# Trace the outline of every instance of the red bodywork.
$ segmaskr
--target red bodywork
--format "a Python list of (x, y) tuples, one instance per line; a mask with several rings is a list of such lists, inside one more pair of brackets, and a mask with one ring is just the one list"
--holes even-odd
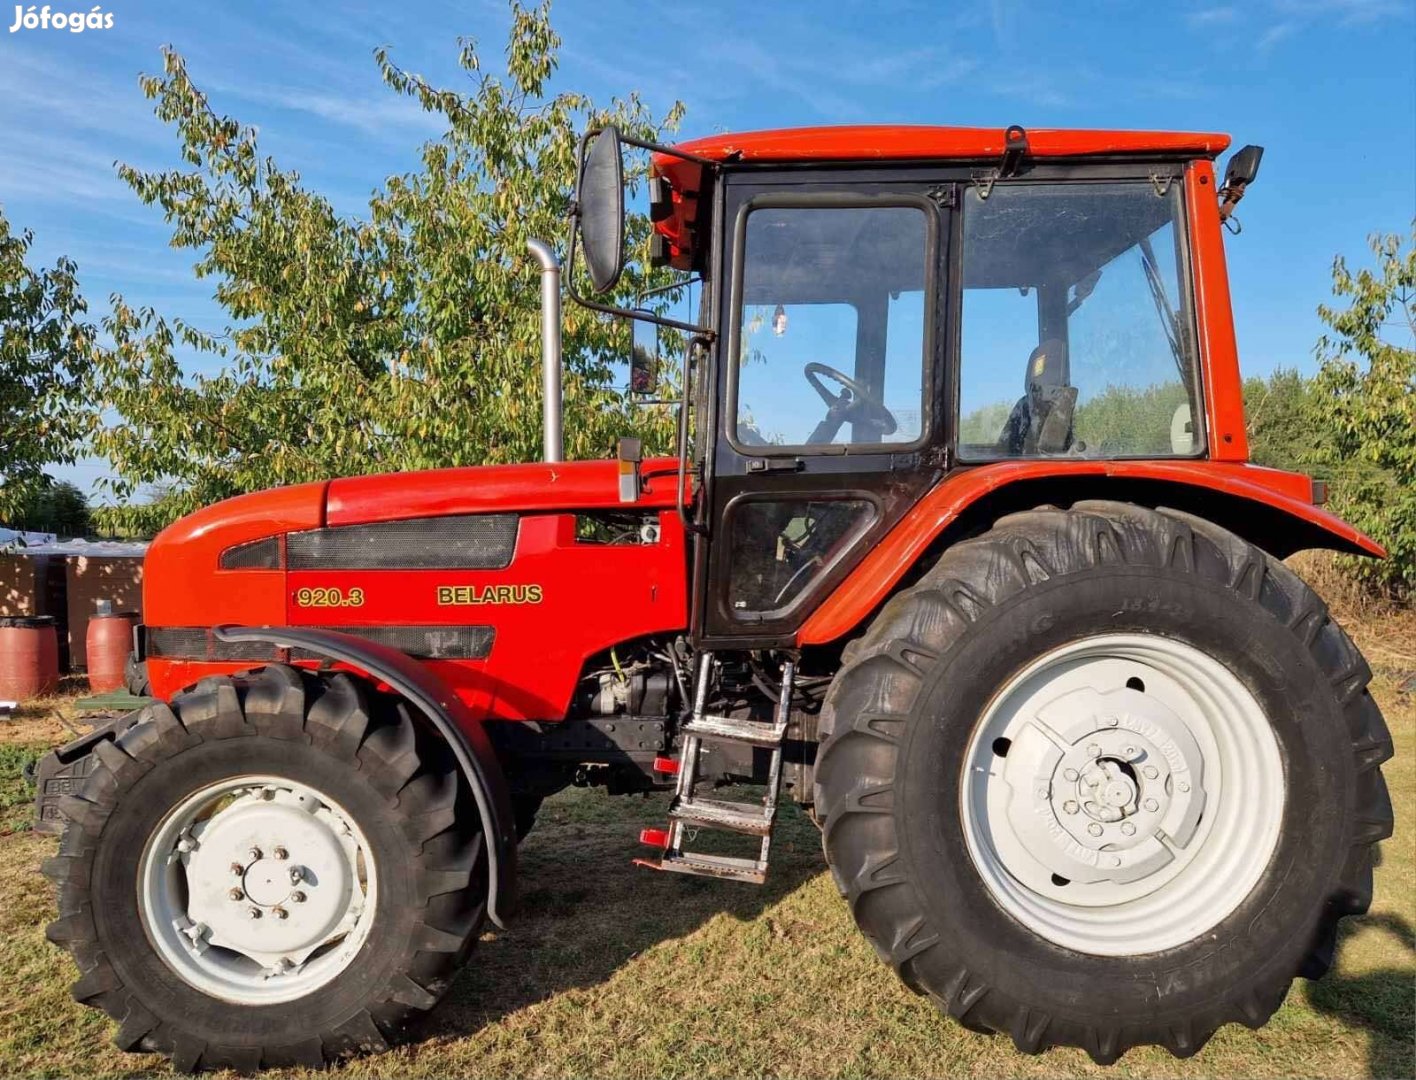
[[(265, 626), (385, 626), (402, 624), (459, 626), (475, 621), (494, 624), (497, 638), (487, 660), (426, 661), (477, 717), (502, 719), (558, 719), (565, 715), (585, 660), (613, 645), (649, 634), (684, 630), (687, 624), (687, 562), (683, 528), (674, 507), (675, 461), (646, 462), (644, 492), (634, 508), (658, 511), (660, 534), (657, 544), (617, 546), (577, 542), (575, 510), (624, 510), (618, 499), (618, 462), (607, 461), (466, 468), (345, 479), (242, 496), (197, 512), (161, 533), (149, 548), (145, 574), (145, 620), (148, 627)], [(522, 513), (513, 560), (502, 570), (221, 570), (217, 565), (221, 552), (233, 545), (294, 530), (432, 516), (511, 511)], [(248, 669), (251, 663), (172, 660), (153, 656), (147, 661), (154, 694), (164, 699), (208, 674)], [(470, 615), (467, 607), (439, 605), (439, 587), (540, 585), (540, 601), (489, 604)], [(363, 590), (363, 604), (336, 610), (296, 605), (296, 593), (307, 587)]]
[[(199, 511), (163, 532), (150, 547), (145, 576), (145, 616), (149, 629), (217, 626), (461, 626), (473, 621), (494, 625), (496, 637), (487, 659), (426, 661), (472, 715), (480, 718), (554, 720), (565, 717), (587, 660), (622, 642), (688, 630), (690, 581), (686, 534), (675, 508), (676, 461), (646, 461), (642, 495), (630, 508), (619, 502), (619, 463), (610, 461), (467, 468), (345, 479), (248, 495)], [(1032, 130), (1028, 151), (1039, 158), (1132, 155), (1188, 159), (1186, 193), (1210, 460), (1110, 461), (1016, 460), (954, 471), (886, 534), (800, 628), (798, 645), (833, 643), (859, 626), (952, 521), (1005, 485), (1048, 478), (1108, 477), (1159, 482), (1248, 500), (1344, 550), (1383, 554), (1379, 546), (1312, 503), (1310, 481), (1299, 475), (1249, 466), (1240, 382), (1212, 160), (1230, 141), (1221, 134)], [(331, 570), (219, 569), (221, 552), (236, 545), (293, 531), (440, 516), (509, 512), (521, 515), (513, 559), (501, 570)], [(844, 127), (718, 135), (683, 145), (685, 151), (720, 162), (993, 161), (1005, 150), (1004, 130), (919, 127)], [(674, 265), (692, 263), (704, 165), (659, 154), (653, 165), (671, 187), (671, 213), (654, 226), (666, 238)], [(617, 546), (577, 541), (577, 513), (627, 509), (658, 514), (658, 543)], [(152, 656), (147, 663), (154, 692), (165, 699), (206, 675), (250, 668), (250, 661), (175, 660)], [(437, 603), (438, 587), (493, 586), (540, 587), (540, 602), (494, 602), (475, 611)], [(362, 604), (333, 610), (297, 605), (300, 589), (362, 589)]]

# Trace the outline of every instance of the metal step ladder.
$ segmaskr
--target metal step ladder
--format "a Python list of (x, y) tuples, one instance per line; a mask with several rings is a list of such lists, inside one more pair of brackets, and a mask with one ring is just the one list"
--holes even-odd
[[(692, 717), (681, 729), (682, 741), (678, 760), (662, 759), (655, 767), (666, 773), (677, 772), (676, 792), (669, 808), (669, 829), (643, 829), (640, 842), (663, 849), (658, 858), (635, 859), (635, 864), (660, 870), (763, 884), (766, 876), (780, 784), (783, 753), (795, 677), (795, 663), (789, 660), (783, 666), (780, 698), (772, 724), (705, 714), (705, 703), (714, 663), (713, 653), (704, 652), (699, 659)], [(767, 787), (762, 803), (743, 803), (695, 796), (700, 747), (705, 740), (736, 742), (772, 750)], [(692, 853), (682, 849), (687, 831), (708, 828), (762, 837), (757, 859)]]

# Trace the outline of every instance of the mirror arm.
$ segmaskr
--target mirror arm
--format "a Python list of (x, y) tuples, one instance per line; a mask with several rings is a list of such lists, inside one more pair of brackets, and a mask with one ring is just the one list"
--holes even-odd
[(711, 328), (654, 314), (597, 302), (581, 295), (574, 285), (574, 269), (578, 230), (574, 218), (576, 211), (572, 209), (571, 235), (564, 276), (565, 291), (573, 301), (587, 309), (679, 330), (711, 340), (717, 335)]

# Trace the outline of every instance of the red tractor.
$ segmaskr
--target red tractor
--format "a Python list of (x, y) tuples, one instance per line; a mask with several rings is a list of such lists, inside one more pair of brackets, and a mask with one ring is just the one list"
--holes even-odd
[[(1303, 476), (1249, 465), (1221, 232), (1259, 164), (1260, 148), (1241, 149), (1215, 181), (1224, 135), (863, 126), (720, 135), (674, 147), (652, 146), (653, 259), (702, 284), (696, 321), (575, 300), (682, 334), (678, 455), (644, 461), (628, 439), (613, 460), (559, 461), (558, 265), (542, 244), (547, 302), (547, 462), (332, 480), (242, 496), (178, 521), (150, 546), (139, 647), (156, 703), (58, 753), (74, 784), (60, 853), (45, 864), (60, 906), (48, 937), (70, 948), (82, 973), (73, 995), (117, 1020), (120, 1047), (168, 1054), (180, 1069), (309, 1065), (380, 1047), (442, 996), (485, 927), (512, 918), (518, 846), (544, 798), (571, 784), (674, 792), (664, 829), (645, 831), (646, 867), (761, 883), (782, 787), (821, 824), (826, 861), (863, 932), (906, 983), (970, 1029), (1007, 1033), (1022, 1052), (1077, 1045), (1103, 1064), (1144, 1043), (1191, 1055), (1224, 1023), (1265, 1024), (1297, 975), (1316, 979), (1332, 964), (1339, 919), (1369, 908), (1374, 847), (1393, 827), (1380, 765), (1393, 751), (1362, 657), (1319, 598), (1279, 560), (1307, 547), (1381, 557), (1380, 547), (1321, 508), (1323, 489)], [(624, 235), (623, 140), (610, 128), (584, 139), (570, 250), (600, 293), (619, 279)], [(653, 391), (657, 347), (635, 347), (631, 385)], [(686, 850), (703, 829), (735, 837), (743, 852)], [(726, 801), (717, 787), (761, 783), (762, 801)]]

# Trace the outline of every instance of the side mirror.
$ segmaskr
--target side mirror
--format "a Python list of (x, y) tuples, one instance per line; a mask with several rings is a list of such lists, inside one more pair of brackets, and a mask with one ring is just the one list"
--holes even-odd
[(658, 387), (660, 366), (659, 345), (659, 328), (655, 323), (633, 319), (632, 344), (629, 368), (630, 372), (629, 389), (633, 394), (653, 395)]
[(1224, 189), (1248, 185), (1256, 179), (1260, 164), (1264, 151), (1263, 147), (1251, 144), (1243, 147), (1232, 156), (1227, 165), (1223, 185)]
[(586, 266), (594, 292), (605, 293), (618, 282), (623, 267), (624, 216), (623, 162), (619, 132), (610, 125), (588, 136), (582, 144), (582, 158), (576, 200), (576, 216)]

